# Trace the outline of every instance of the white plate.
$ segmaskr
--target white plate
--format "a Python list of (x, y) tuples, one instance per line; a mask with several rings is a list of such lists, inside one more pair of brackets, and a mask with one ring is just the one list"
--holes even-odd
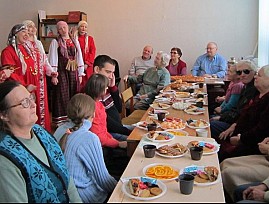
[(175, 90), (171, 90), (167, 91), (161, 90), (160, 93), (165, 94), (175, 94), (177, 92)]
[(153, 142), (160, 143), (168, 142), (172, 141), (175, 137), (174, 135), (168, 132), (164, 131), (155, 131), (156, 133), (160, 133), (164, 135), (169, 137), (169, 139), (165, 140), (155, 140), (155, 136), (154, 138), (151, 138), (147, 137), (151, 134), (149, 133), (145, 134), (145, 138)]
[[(208, 121), (202, 120), (202, 121), (208, 125), (199, 127), (189, 125), (187, 121), (186, 125), (190, 128), (195, 129), (206, 128), (210, 126), (210, 123), (206, 122)], [(193, 122), (196, 122), (198, 120), (193, 120)]]
[(151, 104), (150, 103), (150, 107), (151, 107), (155, 109), (164, 110), (170, 108), (170, 105), (162, 103), (161, 102), (162, 107), (160, 107), (155, 103)]
[(172, 132), (176, 132), (184, 134), (185, 135), (174, 135), (177, 136), (188, 136), (189, 134), (189, 133), (181, 129), (167, 129), (164, 131), (168, 132), (171, 131), (170, 133), (173, 134), (174, 133), (171, 133)]
[(195, 112), (191, 111), (189, 111), (186, 109), (183, 111), (186, 112), (188, 114), (195, 115), (204, 114), (205, 113), (205, 109), (203, 108), (198, 108), (204, 110), (204, 111)]
[[(123, 193), (127, 196), (136, 200), (151, 200), (156, 199), (162, 196), (166, 193), (167, 189), (166, 185), (161, 181), (159, 180), (157, 180), (157, 185), (158, 185), (161, 190), (162, 188), (162, 193), (156, 196), (150, 197), (141, 197), (135, 196), (130, 193), (129, 185), (128, 184), (129, 180), (127, 180), (123, 182), (122, 187), (121, 189)], [(139, 178), (139, 179), (142, 177), (132, 177), (128, 179), (135, 178)]]
[[(155, 163), (148, 165), (143, 168), (143, 170), (142, 170), (144, 175), (148, 177), (150, 177), (146, 175), (146, 170), (151, 167), (159, 165), (163, 165), (172, 167), (173, 169), (178, 171), (178, 173), (180, 169), (172, 165), (165, 163)], [(170, 181), (174, 180), (178, 178), (179, 174), (178, 175), (172, 178), (166, 179), (157, 179), (159, 180), (166, 181)], [(150, 178), (152, 178), (151, 176)]]
[(191, 104), (187, 103), (176, 102), (172, 104), (172, 107), (177, 110), (183, 110), (189, 107), (189, 105)]
[(160, 103), (169, 103), (170, 102), (170, 98), (157, 98), (153, 101), (155, 102)]
[[(183, 154), (174, 156), (171, 156), (159, 153), (156, 149), (156, 154), (162, 157), (169, 158), (178, 158), (182, 157), (187, 154), (188, 150), (188, 149), (186, 146), (187, 149)], [(159, 148), (165, 145), (162, 145), (157, 147)]]
[(147, 113), (151, 116), (157, 116), (157, 113), (160, 112), (165, 112), (165, 115), (169, 115), (169, 111), (157, 109), (153, 111), (156, 113), (153, 114), (151, 110)]
[(208, 142), (202, 141), (200, 141), (196, 140), (200, 143), (205, 143), (203, 144), (207, 143), (211, 145), (214, 145), (214, 149), (213, 147), (212, 151), (208, 152), (203, 152), (203, 155), (209, 155), (217, 153), (219, 151), (220, 145), (217, 143)]
[[(186, 122), (183, 122), (183, 127), (179, 128), (175, 128), (174, 129), (171, 125), (174, 125), (176, 124), (171, 122), (173, 121), (163, 120), (165, 121), (160, 124), (161, 129), (165, 130), (169, 129), (174, 130), (180, 130), (185, 129), (186, 125)], [(170, 126), (166, 128), (164, 127), (163, 127), (165, 123), (169, 123), (170, 121), (171, 124)]]
[[(205, 171), (204, 170), (204, 168), (207, 166), (201, 166), (191, 165), (193, 166), (188, 166), (180, 170), (180, 174), (186, 173), (190, 173), (189, 172), (187, 169), (189, 168), (192, 168), (194, 172), (198, 170)], [(203, 183), (199, 183), (195, 181), (194, 182), (195, 185), (200, 186), (208, 186), (213, 185), (219, 182), (220, 182), (220, 171), (219, 169), (218, 177), (215, 181), (211, 182)], [(186, 170), (187, 170), (187, 172), (185, 171)], [(197, 170), (195, 170), (196, 168)]]
[[(144, 130), (148, 130), (147, 127), (139, 126), (142, 124), (146, 122), (147, 121), (141, 121), (132, 125), (134, 126)], [(160, 126), (157, 122), (157, 128), (161, 127)]]
[(191, 96), (189, 92), (176, 92), (175, 95), (176, 98), (183, 98), (181, 99), (185, 98), (189, 98)]

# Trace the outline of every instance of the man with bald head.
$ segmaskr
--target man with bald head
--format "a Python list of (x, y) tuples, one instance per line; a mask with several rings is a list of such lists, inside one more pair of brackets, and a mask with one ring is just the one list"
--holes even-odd
[(192, 71), (192, 75), (197, 76), (211, 77), (215, 75), (215, 76), (219, 78), (223, 78), (226, 74), (227, 68), (227, 60), (223, 57), (217, 53), (218, 48), (216, 43), (214, 42), (209, 42), (207, 45), (206, 49), (206, 53), (198, 57), (193, 67)]
[[(128, 74), (131, 76), (136, 76), (141, 75), (148, 69), (154, 67), (154, 58), (152, 58), (153, 50), (153, 49), (150, 45), (146, 45), (143, 49), (142, 56), (136, 57), (132, 60), (131, 66)], [(134, 93), (138, 92), (141, 86), (140, 82), (133, 87), (133, 89)]]
[(143, 48), (142, 56), (136, 57), (132, 60), (131, 66), (129, 70), (129, 75), (133, 76), (137, 76), (144, 73), (148, 68), (154, 67), (154, 60), (152, 57), (153, 52), (153, 48), (151, 46), (147, 45)]

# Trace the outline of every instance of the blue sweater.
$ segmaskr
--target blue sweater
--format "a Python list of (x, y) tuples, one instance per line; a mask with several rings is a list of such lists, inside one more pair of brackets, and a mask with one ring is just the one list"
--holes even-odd
[[(70, 174), (73, 178), (79, 194), (83, 202), (92, 203), (100, 202), (104, 202), (108, 194), (108, 193), (112, 192), (115, 187), (117, 182), (108, 172), (105, 165), (103, 155), (101, 144), (98, 137), (93, 133), (89, 131), (92, 124), (89, 120), (84, 120), (83, 126), (76, 131), (71, 133), (68, 137), (66, 147), (64, 154), (66, 159), (67, 166)], [(67, 129), (72, 127), (75, 125), (71, 122), (68, 122), (57, 128), (54, 134), (58, 142), (65, 133)]]

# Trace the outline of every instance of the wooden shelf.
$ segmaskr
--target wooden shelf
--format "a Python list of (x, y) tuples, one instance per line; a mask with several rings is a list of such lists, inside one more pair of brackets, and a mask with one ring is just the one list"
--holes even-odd
[[(68, 15), (48, 15), (46, 16), (46, 20), (42, 22), (38, 19), (38, 38), (42, 43), (44, 47), (46, 53), (48, 53), (49, 46), (51, 41), (57, 37), (57, 35), (56, 24), (60, 21), (64, 21), (68, 23), (68, 25), (77, 24), (78, 24), (80, 20), (88, 21), (87, 20), (87, 14), (83, 13), (85, 12), (80, 12), (80, 17), (79, 21), (75, 22), (68, 22)], [(54, 35), (52, 36), (47, 36), (49, 31), (52, 31)]]

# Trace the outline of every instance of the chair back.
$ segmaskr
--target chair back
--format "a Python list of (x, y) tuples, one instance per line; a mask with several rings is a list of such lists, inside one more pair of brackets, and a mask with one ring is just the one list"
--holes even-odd
[(133, 92), (131, 87), (130, 87), (128, 88), (121, 93), (122, 103), (122, 115), (121, 113), (122, 118), (127, 117), (126, 110), (126, 104), (128, 100), (129, 102), (130, 113), (132, 113), (134, 111), (133, 102), (134, 104), (133, 96)]

